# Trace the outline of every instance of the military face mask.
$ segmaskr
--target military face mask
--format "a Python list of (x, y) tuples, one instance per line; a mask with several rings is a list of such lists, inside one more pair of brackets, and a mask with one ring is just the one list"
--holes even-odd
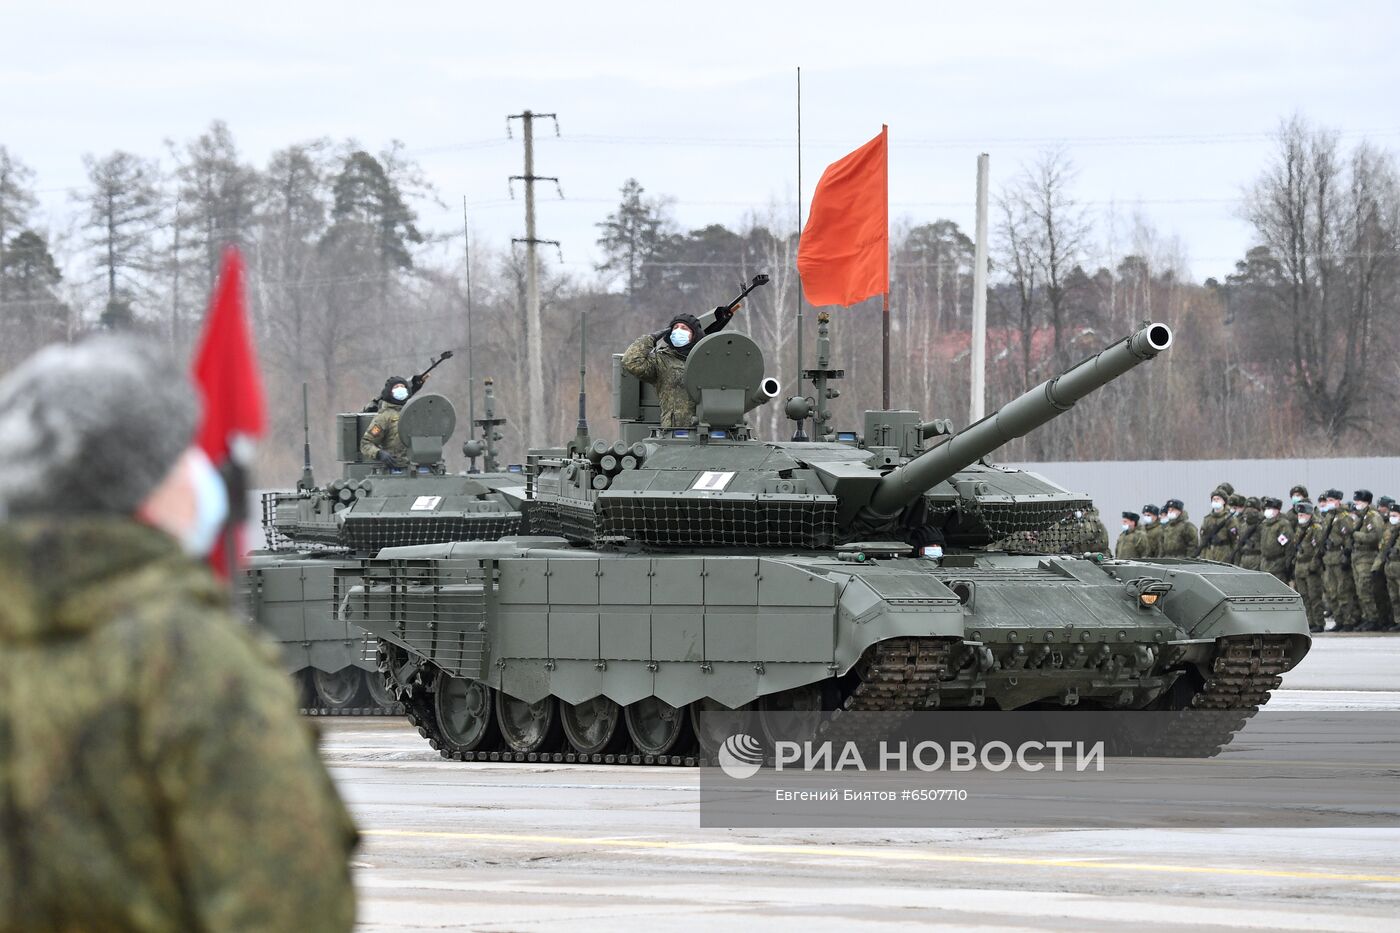
[(1353, 506), (1354, 510), (1358, 511), (1362, 511), (1366, 508), (1368, 504), (1363, 501), (1358, 500), (1353, 502)]
[(1272, 519), (1276, 517), (1280, 512), (1276, 509), (1272, 508), (1264, 509), (1264, 516), (1268, 519)]
[(1121, 528), (1122, 531), (1125, 532), (1129, 531), (1132, 527), (1131, 524), (1126, 521), (1122, 523)]
[(691, 334), (688, 328), (681, 326), (676, 326), (671, 332), (670, 339), (673, 346), (678, 348), (682, 348), (688, 345), (691, 341)]
[(1300, 526), (1305, 525), (1310, 523), (1312, 516), (1307, 513), (1300, 513), (1298, 517), (1298, 522)]
[(1179, 518), (1181, 513), (1176, 510), (1171, 510), (1166, 513), (1163, 520), (1166, 522), (1171, 522)]
[(1224, 501), (1219, 499), (1212, 499), (1211, 504), (1211, 510), (1214, 512), (1220, 512), (1224, 507)]
[(1296, 495), (1291, 496), (1291, 502), (1295, 505), (1303, 500), (1303, 496), (1294, 494)]
[(391, 397), (395, 400), (401, 402), (405, 401), (409, 396), (409, 391), (407, 387), (402, 385), (395, 385), (391, 391)]
[(1389, 517), (1388, 520), (1391, 525), (1400, 525), (1400, 513), (1392, 512)]
[(1150, 526), (1155, 520), (1155, 518), (1149, 514), (1145, 514), (1142, 519), (1142, 526)]

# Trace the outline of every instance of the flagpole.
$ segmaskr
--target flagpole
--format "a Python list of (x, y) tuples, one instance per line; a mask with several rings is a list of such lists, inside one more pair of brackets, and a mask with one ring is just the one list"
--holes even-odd
[(882, 133), (885, 137), (886, 187), (884, 202), (886, 207), (885, 228), (887, 236), (886, 249), (885, 289), (882, 302), (882, 389), (883, 409), (887, 411), (891, 409), (890, 389), (890, 307), (889, 300), (890, 278), (890, 262), (888, 240), (889, 219), (888, 214), (888, 128), (886, 124), (882, 128)]
[[(800, 250), (803, 221), (802, 136), (801, 121), (802, 114), (801, 99), (801, 69), (799, 65), (796, 70), (796, 122), (797, 144), (797, 245)], [(804, 349), (803, 327), (804, 315), (804, 297), (799, 275), (796, 292), (797, 313), (796, 320), (797, 354), (796, 395), (802, 396)], [(798, 420), (793, 438), (794, 441), (807, 441), (803, 420)]]

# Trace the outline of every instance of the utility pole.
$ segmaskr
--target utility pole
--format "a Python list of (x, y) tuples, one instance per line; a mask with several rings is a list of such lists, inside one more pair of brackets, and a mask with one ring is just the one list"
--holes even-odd
[(543, 445), (542, 428), (545, 412), (542, 354), (542, 326), (539, 294), (537, 248), (541, 243), (559, 246), (558, 241), (538, 239), (536, 228), (534, 185), (536, 181), (552, 181), (558, 186), (558, 177), (536, 175), (534, 171), (534, 147), (533, 124), (536, 119), (550, 119), (554, 121), (556, 136), (559, 135), (557, 115), (552, 113), (536, 113), (526, 110), (519, 114), (508, 116), (507, 128), (510, 136), (510, 121), (519, 119), (522, 124), (524, 148), (524, 175), (510, 177), (510, 181), (521, 180), (525, 188), (525, 237), (512, 239), (512, 243), (524, 243), (526, 247), (526, 328), (527, 356), (527, 448), (535, 448)]
[(474, 376), (474, 351), (472, 335), (472, 316), (473, 306), (470, 240), (467, 206), (467, 197), (463, 195), (464, 232), (466, 323), (468, 400), (469, 410), (468, 424), (475, 424), (474, 396), (475, 387)]
[(976, 220), (971, 351), (970, 423), (977, 423), (985, 417), (985, 395), (986, 312), (988, 257), (988, 192), (989, 154), (981, 153), (977, 160)]

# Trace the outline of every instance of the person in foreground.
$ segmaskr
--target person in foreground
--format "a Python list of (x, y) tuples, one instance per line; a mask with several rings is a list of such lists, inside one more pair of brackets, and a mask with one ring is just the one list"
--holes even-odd
[(8, 453), (0, 473), (0, 930), (350, 930), (355, 910), (348, 862), (356, 832), (296, 711), (289, 681), (264, 647), (231, 617), (225, 591), (198, 560), (214, 545), (227, 507), (222, 482), (203, 454), (191, 446), (197, 415), (194, 389), (182, 372), (144, 344), (108, 337), (42, 351), (0, 381), (0, 433)]

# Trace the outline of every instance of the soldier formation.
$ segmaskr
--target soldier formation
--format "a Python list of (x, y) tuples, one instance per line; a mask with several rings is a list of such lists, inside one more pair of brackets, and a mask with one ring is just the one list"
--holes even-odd
[(1168, 499), (1164, 506), (1147, 505), (1139, 512), (1125, 512), (1115, 556), (1122, 559), (1182, 558), (1197, 557), (1267, 572), (1296, 589), (1304, 600), (1311, 630), (1321, 633), (1329, 616), (1338, 631), (1400, 631), (1400, 510), (1391, 496), (1374, 497), (1368, 489), (1355, 490), (1348, 509), (1341, 490), (1328, 488), (1314, 505), (1305, 486), (1293, 486), (1288, 509), (1278, 497), (1243, 497), (1227, 482), (1212, 491), (1210, 512), (1202, 519), (1199, 530), (1191, 523), (1180, 499)]

